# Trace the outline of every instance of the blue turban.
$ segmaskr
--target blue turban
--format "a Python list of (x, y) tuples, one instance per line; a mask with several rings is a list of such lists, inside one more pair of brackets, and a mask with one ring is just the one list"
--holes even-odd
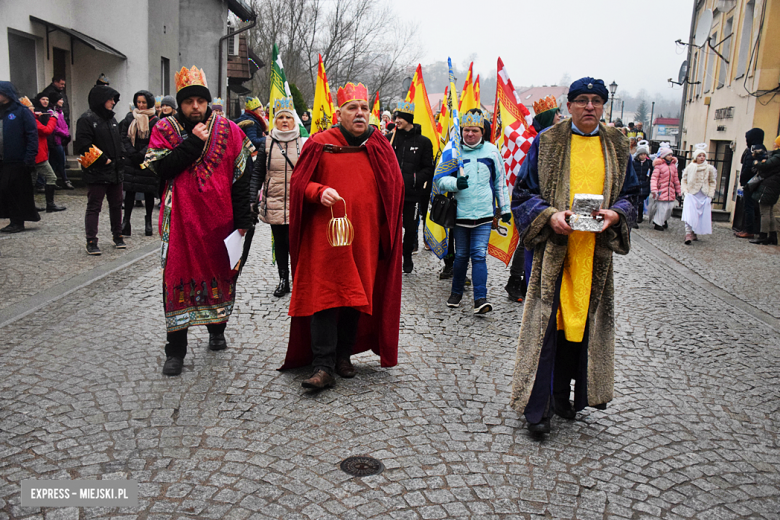
[(609, 92), (603, 80), (590, 77), (584, 77), (573, 82), (569, 89), (568, 96), (568, 101), (573, 101), (579, 94), (597, 94), (606, 102), (609, 100)]

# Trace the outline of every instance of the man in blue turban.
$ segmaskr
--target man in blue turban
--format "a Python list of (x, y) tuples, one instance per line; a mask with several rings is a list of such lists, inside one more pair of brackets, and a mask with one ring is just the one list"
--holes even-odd
[[(614, 301), (612, 253), (627, 254), (630, 246), (629, 232), (636, 218), (636, 210), (630, 199), (640, 188), (630, 156), (628, 139), (616, 129), (599, 123), (609, 92), (602, 80), (587, 77), (575, 81), (570, 87), (567, 106), (572, 118), (540, 133), (529, 150), (512, 194), (512, 209), (523, 246), (534, 251), (533, 266), (529, 280), (517, 351), (510, 404), (525, 415), (530, 432), (549, 433), (551, 413), (573, 420), (577, 411), (589, 406), (604, 408), (613, 397), (614, 375)], [(570, 210), (575, 194), (603, 196), (603, 204), (591, 215), (602, 221), (599, 232), (573, 230), (569, 223), (574, 213)], [(572, 379), (575, 383), (573, 406), (570, 400)]]

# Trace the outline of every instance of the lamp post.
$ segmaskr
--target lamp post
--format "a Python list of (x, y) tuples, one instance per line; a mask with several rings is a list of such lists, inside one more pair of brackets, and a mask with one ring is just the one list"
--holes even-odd
[(613, 120), (613, 109), (615, 93), (617, 89), (618, 85), (616, 84), (614, 80), (613, 81), (609, 86), (610, 93), (611, 97), (610, 110), (610, 117), (609, 122), (611, 123)]

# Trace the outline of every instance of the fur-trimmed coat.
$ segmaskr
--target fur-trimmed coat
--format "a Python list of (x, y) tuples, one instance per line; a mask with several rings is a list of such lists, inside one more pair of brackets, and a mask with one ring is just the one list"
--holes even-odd
[(711, 199), (715, 196), (717, 177), (717, 170), (711, 165), (707, 164), (699, 165), (694, 162), (690, 162), (683, 171), (681, 182), (681, 193), (686, 194), (695, 194), (702, 190), (707, 197)]
[[(523, 245), (534, 251), (533, 265), (529, 281), (517, 350), (510, 403), (513, 408), (522, 413), (528, 403), (535, 380), (546, 329), (550, 319), (555, 319), (552, 312), (557, 280), (561, 275), (568, 246), (568, 237), (554, 232), (549, 224), (550, 218), (556, 212), (569, 209), (569, 178), (572, 126), (571, 119), (550, 128), (538, 136), (528, 153), (512, 195), (512, 209)], [(612, 401), (614, 381), (614, 297), (612, 253), (627, 254), (630, 248), (630, 230), (636, 219), (636, 209), (630, 199), (639, 194), (639, 185), (629, 153), (629, 141), (619, 130), (600, 124), (599, 129), (605, 162), (604, 198), (606, 207), (619, 214), (619, 222), (596, 236), (590, 301), (588, 314), (587, 359), (587, 402), (591, 407)]]

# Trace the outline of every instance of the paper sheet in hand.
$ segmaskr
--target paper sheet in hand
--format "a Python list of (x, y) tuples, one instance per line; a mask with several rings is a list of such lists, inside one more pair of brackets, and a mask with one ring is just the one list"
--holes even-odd
[(238, 230), (234, 230), (224, 241), (224, 242), (228, 252), (231, 269), (235, 269), (236, 265), (241, 258), (243, 249), (243, 237)]

